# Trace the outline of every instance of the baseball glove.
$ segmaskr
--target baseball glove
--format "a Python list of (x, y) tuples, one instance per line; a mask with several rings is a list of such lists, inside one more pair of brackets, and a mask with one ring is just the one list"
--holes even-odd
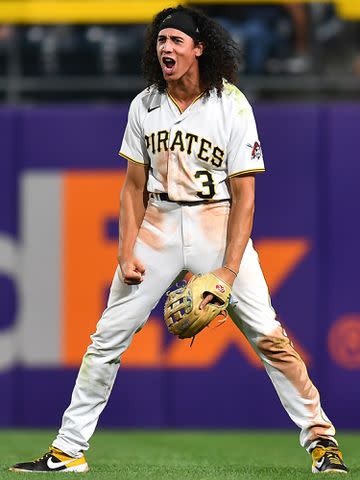
[[(226, 315), (226, 308), (228, 307), (231, 290), (231, 286), (212, 273), (208, 273), (203, 275), (195, 275), (183, 286), (167, 293), (167, 297), (164, 309), (164, 317), (169, 332), (181, 339), (194, 337), (209, 324), (214, 319), (221, 314)], [(202, 301), (208, 294), (213, 294), (213, 299), (201, 311), (199, 307)]]

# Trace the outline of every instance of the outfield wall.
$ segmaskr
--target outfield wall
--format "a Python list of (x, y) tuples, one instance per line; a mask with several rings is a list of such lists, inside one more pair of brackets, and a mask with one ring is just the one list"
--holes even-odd
[[(124, 178), (125, 161), (117, 156), (126, 121), (127, 105), (112, 107), (82, 106), (2, 108), (0, 115), (0, 426), (57, 426), (69, 400), (78, 365), (103, 307), (116, 263), (119, 194)], [(253, 236), (278, 314), (308, 366), (311, 376), (320, 390), (325, 410), (339, 428), (360, 428), (360, 301), (359, 288), (360, 254), (359, 193), (360, 165), (358, 149), (360, 105), (259, 105), (255, 108), (267, 169), (257, 180), (256, 218)], [(277, 428), (291, 425), (261, 365), (243, 337), (230, 321), (215, 330), (211, 328), (197, 338), (191, 350), (188, 342), (170, 338), (161, 321), (161, 301), (147, 325), (136, 337), (131, 349), (126, 353), (110, 402), (101, 419), (101, 426), (128, 427), (246, 427)]]

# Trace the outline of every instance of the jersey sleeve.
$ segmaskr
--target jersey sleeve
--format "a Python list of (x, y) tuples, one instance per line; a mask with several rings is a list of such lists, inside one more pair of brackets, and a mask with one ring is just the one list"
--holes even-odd
[(227, 152), (227, 165), (229, 178), (235, 176), (266, 171), (265, 170), (261, 146), (258, 136), (256, 124), (252, 108), (248, 103), (245, 106), (233, 114), (233, 118)]
[(149, 160), (144, 137), (142, 130), (139, 98), (137, 97), (132, 102), (129, 109), (128, 120), (119, 154), (119, 155), (132, 162), (145, 165), (149, 164)]

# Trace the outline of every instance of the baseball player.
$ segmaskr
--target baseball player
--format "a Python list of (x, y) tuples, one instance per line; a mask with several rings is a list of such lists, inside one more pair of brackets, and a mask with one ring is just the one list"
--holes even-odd
[[(238, 53), (228, 34), (209, 18), (193, 10), (179, 6), (160, 11), (149, 28), (144, 57), (144, 71), (150, 85), (131, 102), (127, 125), (120, 152), (129, 162), (121, 199), (118, 266), (114, 276), (108, 302), (82, 362), (70, 404), (64, 414), (61, 428), (49, 451), (38, 460), (12, 466), (12, 471), (85, 472), (89, 469), (84, 455), (101, 413), (107, 402), (124, 352), (130, 345), (133, 337), (145, 324), (152, 310), (167, 289), (182, 272), (191, 270), (194, 274), (212, 272), (231, 287), (233, 301), (229, 309), (232, 320), (245, 335), (262, 361), (284, 407), (291, 418), (301, 430), (300, 443), (313, 456), (312, 472), (348, 472), (335, 439), (335, 428), (322, 410), (318, 391), (309, 379), (305, 365), (284, 332), (270, 303), (268, 289), (250, 238), (254, 211), (255, 174), (264, 171), (263, 158), (252, 109), (245, 97), (231, 82), (235, 81)], [(200, 304), (204, 309), (211, 299), (208, 295)]]

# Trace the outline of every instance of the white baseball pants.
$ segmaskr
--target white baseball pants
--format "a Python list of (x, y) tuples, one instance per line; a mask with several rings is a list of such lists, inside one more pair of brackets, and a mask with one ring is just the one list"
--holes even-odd
[[(129, 346), (135, 333), (143, 327), (156, 304), (181, 271), (187, 270), (196, 274), (212, 271), (222, 266), (226, 244), (227, 224), (230, 207), (228, 202), (187, 206), (171, 202), (150, 199), (135, 247), (135, 254), (144, 263), (146, 270), (144, 281), (140, 285), (131, 286), (124, 284), (119, 278), (119, 271), (115, 272), (107, 306), (99, 322), (83, 360), (72, 395), (71, 403), (64, 414), (61, 427), (53, 445), (74, 457), (78, 457), (90, 447), (88, 442), (96, 427), (98, 419), (108, 400), (120, 363), (122, 354)], [(291, 418), (301, 430), (299, 443), (307, 449), (318, 436), (334, 440), (335, 429), (321, 408), (319, 393), (310, 380), (305, 365), (284, 332), (270, 303), (268, 289), (260, 267), (257, 254), (249, 239), (232, 292), (233, 301), (230, 311), (231, 318), (247, 338), (262, 361), (284, 407)]]

